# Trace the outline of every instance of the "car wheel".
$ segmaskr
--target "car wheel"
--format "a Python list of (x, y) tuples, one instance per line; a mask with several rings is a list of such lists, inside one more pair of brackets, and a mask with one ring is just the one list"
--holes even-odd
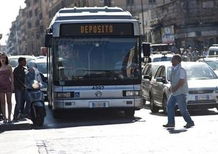
[(153, 96), (150, 96), (150, 109), (152, 112), (153, 113), (157, 113), (159, 111), (159, 107), (156, 106), (154, 102)]

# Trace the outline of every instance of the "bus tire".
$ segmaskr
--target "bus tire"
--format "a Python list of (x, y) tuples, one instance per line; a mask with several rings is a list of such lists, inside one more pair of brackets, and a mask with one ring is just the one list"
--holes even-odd
[(53, 117), (56, 119), (62, 118), (61, 117), (61, 111), (59, 110), (52, 110)]
[(135, 113), (135, 110), (133, 109), (126, 109), (125, 112), (125, 116), (128, 118), (133, 118)]

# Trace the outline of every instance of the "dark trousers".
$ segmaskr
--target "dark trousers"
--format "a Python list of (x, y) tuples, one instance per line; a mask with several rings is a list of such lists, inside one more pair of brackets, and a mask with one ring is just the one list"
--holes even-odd
[(25, 96), (25, 89), (15, 89), (15, 97), (16, 103), (14, 113), (14, 119), (16, 119), (19, 113), (22, 114), (24, 113)]

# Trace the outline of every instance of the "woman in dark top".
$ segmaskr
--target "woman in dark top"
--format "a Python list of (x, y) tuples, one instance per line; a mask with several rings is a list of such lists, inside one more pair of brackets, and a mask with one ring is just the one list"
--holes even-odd
[(7, 118), (5, 108), (5, 95), (6, 97), (8, 109), (8, 122), (11, 122), (11, 115), (12, 105), (11, 98), (14, 87), (13, 82), (13, 76), (12, 67), (9, 65), (8, 58), (5, 54), (1, 54), (3, 55), (0, 55), (0, 97), (1, 107), (4, 119), (4, 123), (6, 123), (7, 122)]

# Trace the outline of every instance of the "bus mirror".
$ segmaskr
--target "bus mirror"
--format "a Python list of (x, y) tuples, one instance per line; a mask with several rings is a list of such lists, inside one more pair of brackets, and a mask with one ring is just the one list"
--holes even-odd
[(142, 45), (142, 47), (143, 53), (145, 57), (149, 57), (150, 55), (150, 44), (148, 43), (143, 42)]
[(46, 34), (45, 37), (45, 47), (49, 47), (47, 48), (51, 47), (52, 34)]

